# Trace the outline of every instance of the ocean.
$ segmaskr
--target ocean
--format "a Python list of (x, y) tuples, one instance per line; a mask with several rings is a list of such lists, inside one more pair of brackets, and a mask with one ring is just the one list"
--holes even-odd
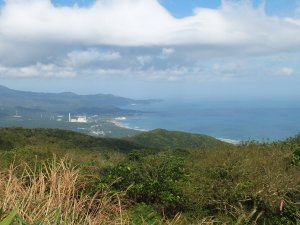
[(128, 117), (122, 121), (123, 125), (136, 129), (149, 130), (160, 128), (171, 130), (183, 131), (202, 134), (206, 134), (217, 138), (241, 141), (255, 140), (260, 141), (267, 141), (282, 140), (294, 136), (300, 132), (300, 102), (296, 100), (269, 101), (257, 100), (233, 101), (203, 100), (166, 100), (161, 102), (145, 105), (132, 105), (126, 108), (147, 112)]

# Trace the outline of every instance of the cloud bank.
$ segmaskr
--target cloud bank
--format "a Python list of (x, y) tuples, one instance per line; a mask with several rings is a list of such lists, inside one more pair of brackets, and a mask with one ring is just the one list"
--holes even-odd
[[(124, 74), (126, 71), (131, 74), (146, 74), (141, 77), (161, 77), (171, 80), (177, 80), (184, 75), (205, 76), (209, 73), (220, 75), (232, 74), (236, 66), (227, 62), (229, 56), (233, 60), (243, 58), (267, 56), (274, 54), (298, 54), (300, 50), (300, 18), (297, 16), (285, 18), (266, 15), (263, 6), (255, 8), (248, 1), (236, 2), (224, 1), (219, 9), (195, 8), (194, 15), (183, 18), (176, 18), (156, 0), (98, 0), (88, 7), (55, 7), (50, 0), (6, 0), (0, 14), (0, 76), (28, 77), (33, 76), (41, 76), (48, 77), (55, 76), (70, 77), (93, 74)], [(283, 65), (276, 73), (289, 76), (295, 73), (297, 69), (289, 70), (290, 65)], [(245, 73), (243, 67), (239, 65), (241, 73)], [(213, 63), (211, 60), (219, 61)]]
[(194, 44), (201, 45), (248, 45), (274, 48), (283, 49), (299, 46), (300, 40), (293, 37), (300, 34), (300, 20), (295, 18), (284, 18), (268, 17), (264, 12), (263, 8), (254, 8), (248, 3), (232, 3), (224, 1), (222, 6), (218, 9), (196, 8), (193, 16), (180, 19), (174, 17), (155, 0), (99, 0), (89, 7), (81, 8), (76, 6), (70, 7), (56, 7), (48, 0), (6, 0), (1, 12), (0, 22), (1, 34), (2, 39), (16, 40), (32, 42), (60, 42), (96, 45), (138, 46), (153, 45), (190, 45)]

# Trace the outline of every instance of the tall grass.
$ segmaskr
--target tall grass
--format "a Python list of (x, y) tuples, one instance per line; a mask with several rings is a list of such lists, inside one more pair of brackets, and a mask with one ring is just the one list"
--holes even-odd
[(13, 209), (17, 211), (19, 220), (25, 221), (30, 224), (40, 223), (47, 224), (113, 224), (122, 224), (126, 223), (121, 204), (120, 194), (113, 194), (103, 191), (97, 192), (91, 196), (84, 193), (85, 185), (84, 179), (81, 176), (78, 169), (73, 166), (66, 160), (54, 160), (49, 163), (44, 163), (42, 167), (33, 169), (29, 166), (25, 166), (20, 174), (17, 167), (12, 166), (7, 171), (0, 173), (0, 208), (6, 215)]
[[(92, 195), (86, 193), (89, 183), (87, 175), (81, 173), (80, 168), (76, 168), (68, 160), (64, 159), (58, 160), (54, 158), (52, 161), (43, 163), (42, 166), (38, 166), (20, 165), (16, 166), (12, 165), (9, 169), (0, 173), (0, 210), (4, 213), (0, 214), (0, 222), (14, 220), (12, 224), (38, 224), (53, 225), (64, 224), (71, 225), (126, 224), (139, 224), (148, 225), (152, 224), (163, 225), (171, 225), (188, 224), (184, 218), (182, 218), (180, 213), (176, 215), (173, 219), (159, 218), (152, 223), (148, 222), (145, 215), (137, 215), (139, 223), (135, 223), (136, 219), (130, 217), (128, 205), (123, 197), (125, 193), (112, 193), (108, 191), (99, 191)], [(212, 218), (207, 218), (199, 221), (197, 224), (202, 225), (213, 225), (216, 221)], [(12, 223), (3, 223), (7, 225)]]

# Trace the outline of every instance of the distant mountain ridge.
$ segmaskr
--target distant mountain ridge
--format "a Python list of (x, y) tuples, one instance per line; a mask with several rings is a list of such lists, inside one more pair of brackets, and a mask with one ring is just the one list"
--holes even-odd
[(87, 110), (86, 114), (90, 114), (89, 113), (88, 109), (92, 109), (92, 113), (108, 113), (127, 112), (118, 107), (134, 104), (147, 104), (161, 100), (154, 99), (142, 100), (137, 100), (116, 96), (109, 94), (80, 95), (71, 92), (55, 93), (42, 93), (23, 91), (14, 90), (0, 85), (0, 107), (4, 107), (14, 109), (23, 108), (21, 109), (28, 110), (54, 112), (68, 112), (77, 113), (79, 110), (81, 114), (83, 109)]

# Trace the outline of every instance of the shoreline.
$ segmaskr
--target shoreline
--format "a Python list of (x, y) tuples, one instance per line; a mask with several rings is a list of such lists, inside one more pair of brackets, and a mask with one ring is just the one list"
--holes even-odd
[[(138, 128), (134, 128), (124, 124), (121, 122), (119, 121), (124, 121), (128, 119), (125, 117), (118, 117), (113, 119), (107, 120), (107, 122), (109, 122), (120, 128), (128, 129), (136, 131), (145, 132), (151, 131), (149, 130)], [(213, 137), (219, 140), (230, 144), (237, 145), (241, 143), (241, 141), (227, 138), (221, 138)]]
[(126, 119), (126, 117), (122, 117), (120, 118), (116, 118), (108, 120), (106, 121), (109, 122), (120, 128), (122, 128), (136, 131), (145, 132), (149, 131), (149, 130), (137, 128), (135, 127), (136, 128), (129, 127), (131, 126), (126, 125), (119, 121), (125, 121)]
[(231, 144), (235, 145), (239, 145), (241, 142), (242, 141), (232, 139), (224, 138), (215, 138), (218, 140)]

